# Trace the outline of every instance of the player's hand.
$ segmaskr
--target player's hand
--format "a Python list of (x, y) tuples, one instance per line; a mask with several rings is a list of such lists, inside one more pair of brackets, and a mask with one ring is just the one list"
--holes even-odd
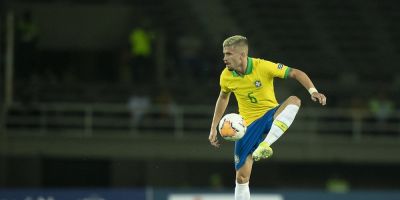
[(314, 92), (313, 94), (312, 92), (311, 99), (315, 102), (319, 101), (318, 102), (322, 105), (324, 106), (326, 105), (326, 101), (327, 99), (324, 94), (316, 92)]
[(217, 148), (221, 145), (219, 143), (218, 141), (217, 132), (216, 130), (212, 128), (210, 131), (209, 138), (208, 138), (211, 145)]

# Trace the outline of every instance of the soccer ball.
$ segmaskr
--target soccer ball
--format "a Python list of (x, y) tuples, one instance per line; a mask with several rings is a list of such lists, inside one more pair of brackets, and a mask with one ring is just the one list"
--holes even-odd
[(225, 140), (232, 141), (236, 141), (242, 138), (247, 130), (247, 126), (242, 116), (238, 114), (234, 113), (231, 113), (226, 115), (220, 120), (218, 128), (220, 134)]

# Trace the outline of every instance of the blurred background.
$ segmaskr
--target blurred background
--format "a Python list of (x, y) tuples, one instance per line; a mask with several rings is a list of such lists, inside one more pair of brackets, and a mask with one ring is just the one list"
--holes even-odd
[[(255, 198), (277, 200), (306, 199), (400, 199), (400, 72), (398, 64), (400, 53), (400, 2), (393, 0), (334, 0), (330, 1), (262, 0), (241, 1), (231, 0), (4, 0), (0, 2), (0, 104), (0, 199), (97, 199), (178, 200), (182, 199), (201, 200), (226, 198), (207, 194), (219, 194), (231, 200), (235, 183), (233, 160), (233, 143), (222, 141), (221, 149), (215, 149), (207, 142), (215, 102), (219, 93), (219, 76), (223, 68), (222, 41), (230, 35), (241, 34), (249, 39), (251, 57), (259, 57), (303, 70), (311, 77), (318, 89), (328, 97), (328, 106), (322, 107), (310, 100), (307, 91), (294, 80), (275, 80), (278, 101), (283, 101), (290, 95), (298, 95), (302, 100), (302, 108), (292, 126), (281, 140), (274, 144), (275, 155), (272, 159), (254, 165), (251, 186)], [(227, 112), (237, 112), (236, 102), (232, 96)]]

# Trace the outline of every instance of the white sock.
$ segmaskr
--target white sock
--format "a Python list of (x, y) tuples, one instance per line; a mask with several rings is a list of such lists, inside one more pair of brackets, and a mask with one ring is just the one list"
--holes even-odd
[(250, 193), (249, 186), (249, 182), (241, 184), (240, 184), (236, 182), (235, 193), (235, 200), (250, 200)]
[(264, 141), (265, 141), (270, 145), (271, 145), (280, 137), (281, 137), (284, 132), (289, 128), (293, 121), (299, 109), (299, 106), (292, 104), (290, 104), (286, 106), (286, 107), (275, 119), (267, 136)]

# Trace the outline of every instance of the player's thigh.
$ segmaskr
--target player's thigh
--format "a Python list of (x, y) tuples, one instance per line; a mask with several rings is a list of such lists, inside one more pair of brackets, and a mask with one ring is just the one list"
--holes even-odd
[(253, 162), (252, 156), (250, 155), (248, 155), (244, 164), (240, 169), (236, 171), (236, 182), (240, 184), (246, 183), (249, 182), (251, 174)]
[(301, 100), (296, 96), (291, 96), (289, 97), (281, 104), (277, 110), (274, 115), (274, 120), (289, 104), (293, 104), (299, 106), (301, 105)]

